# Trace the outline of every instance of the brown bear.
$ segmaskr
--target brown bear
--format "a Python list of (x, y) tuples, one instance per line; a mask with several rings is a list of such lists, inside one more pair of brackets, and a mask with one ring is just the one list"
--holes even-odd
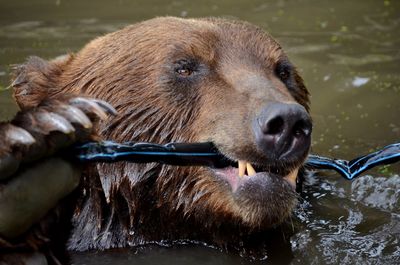
[(120, 162), (113, 164), (99, 163), (88, 167), (81, 181), (72, 218), (72, 228), (67, 244), (69, 250), (104, 249), (131, 246), (164, 240), (195, 240), (220, 246), (230, 242), (238, 242), (249, 235), (264, 231), (281, 223), (289, 217), (296, 204), (298, 196), (295, 190), (297, 176), (309, 151), (312, 123), (309, 114), (309, 95), (300, 76), (278, 43), (261, 29), (249, 23), (216, 18), (190, 19), (160, 17), (132, 25), (118, 31), (93, 40), (78, 53), (48, 62), (36, 57), (31, 58), (17, 69), (13, 85), (15, 98), (22, 109), (34, 106), (45, 98), (56, 98), (68, 94), (84, 95), (108, 101), (119, 112), (116, 117), (99, 123), (97, 130), (101, 138), (121, 142), (150, 142), (162, 144), (170, 142), (212, 142), (223, 155), (239, 166), (220, 169), (204, 167), (184, 167), (163, 165), (155, 163), (139, 164)]

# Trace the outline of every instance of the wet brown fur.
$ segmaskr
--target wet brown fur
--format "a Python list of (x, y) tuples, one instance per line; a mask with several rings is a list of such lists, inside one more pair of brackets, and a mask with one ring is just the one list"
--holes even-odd
[[(99, 133), (103, 139), (119, 141), (146, 141), (160, 143), (213, 141), (225, 155), (235, 160), (242, 159), (250, 160), (256, 164), (262, 164), (264, 156), (254, 145), (249, 121), (253, 119), (269, 101), (276, 101), (301, 104), (308, 110), (308, 93), (300, 76), (294, 71), (294, 89), (289, 89), (274, 73), (275, 64), (286, 57), (280, 46), (262, 30), (248, 23), (216, 19), (198, 19), (158, 18), (130, 26), (90, 42), (81, 52), (50, 62), (34, 57), (17, 69), (14, 83), (15, 97), (21, 108), (33, 106), (46, 97), (56, 98), (67, 93), (89, 95), (106, 101), (113, 105), (119, 113), (116, 118), (99, 124)], [(233, 197), (229, 185), (211, 175), (208, 168), (161, 166), (157, 164), (146, 164), (118, 163), (114, 164), (100, 164), (87, 170), (80, 187), (73, 222), (74, 226), (68, 245), (70, 249), (78, 250), (111, 248), (142, 244), (153, 241), (183, 239), (195, 239), (219, 245), (227, 240), (238, 240), (241, 236), (265, 229), (286, 219), (295, 205), (295, 193), (281, 194), (271, 193), (271, 206), (268, 201), (262, 206), (252, 203), (253, 196), (248, 201)], [(171, 65), (175, 59), (192, 57), (208, 66), (193, 85), (177, 85), (170, 75), (174, 70)], [(273, 214), (276, 209), (287, 209), (283, 214)], [(287, 166), (293, 168), (301, 165), (297, 162)], [(278, 181), (275, 185), (285, 185)]]

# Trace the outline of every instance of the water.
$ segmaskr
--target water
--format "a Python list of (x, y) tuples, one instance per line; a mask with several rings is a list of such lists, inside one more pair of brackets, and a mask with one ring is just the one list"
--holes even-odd
[[(292, 60), (299, 68), (312, 95), (312, 115), (314, 120), (313, 153), (349, 159), (400, 140), (400, 49), (400, 1), (385, 0), (330, 1), (326, 0), (248, 1), (204, 1), (200, 4), (194, 1), (78, 1), (51, 0), (11, 1), (0, 0), (0, 88), (6, 88), (9, 84), (10, 65), (23, 62), (27, 56), (32, 55), (48, 58), (79, 50), (88, 40), (134, 22), (162, 15), (198, 17), (203, 16), (220, 16), (237, 18), (249, 21), (263, 27), (282, 43)], [(308, 177), (302, 195), (302, 199), (293, 219), (296, 228), (293, 235), (287, 241), (281, 255), (276, 251), (266, 259), (272, 263), (315, 264), (400, 264), (400, 168), (399, 164), (372, 170), (352, 182), (342, 179), (335, 173), (318, 172)], [(73, 264), (167, 264), (247, 264), (248, 260), (202, 246), (184, 245), (170, 247), (150, 246), (127, 250), (115, 250), (103, 252), (78, 253), (73, 256)], [(16, 110), (10, 91), (0, 92), (0, 118), (5, 119), (12, 117)]]

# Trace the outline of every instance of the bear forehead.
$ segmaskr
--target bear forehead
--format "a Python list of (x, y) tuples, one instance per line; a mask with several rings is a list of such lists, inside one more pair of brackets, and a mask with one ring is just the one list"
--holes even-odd
[[(172, 17), (159, 17), (129, 26), (122, 30), (106, 36), (110, 42), (120, 46), (121, 51), (128, 49), (138, 55), (147, 57), (154, 56), (159, 60), (168, 57), (192, 56), (201, 59), (206, 62), (225, 61), (242, 64), (246, 62), (253, 64), (256, 62), (266, 62), (272, 65), (282, 58), (287, 58), (280, 45), (268, 34), (260, 28), (256, 26), (246, 22), (215, 18), (210, 18), (188, 19)], [(149, 47), (153, 47), (153, 51), (149, 52)]]

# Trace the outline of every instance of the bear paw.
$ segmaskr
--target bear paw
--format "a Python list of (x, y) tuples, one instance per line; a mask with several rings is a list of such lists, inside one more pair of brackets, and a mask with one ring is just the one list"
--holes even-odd
[(21, 163), (34, 161), (53, 154), (57, 151), (70, 145), (77, 142), (83, 142), (96, 137), (94, 130), (94, 124), (100, 120), (105, 120), (110, 115), (117, 115), (116, 110), (109, 104), (103, 101), (84, 97), (71, 97), (62, 99), (44, 101), (36, 107), (20, 111), (11, 122), (4, 122), (0, 123), (0, 180), (5, 180), (15, 173), (19, 167)]

